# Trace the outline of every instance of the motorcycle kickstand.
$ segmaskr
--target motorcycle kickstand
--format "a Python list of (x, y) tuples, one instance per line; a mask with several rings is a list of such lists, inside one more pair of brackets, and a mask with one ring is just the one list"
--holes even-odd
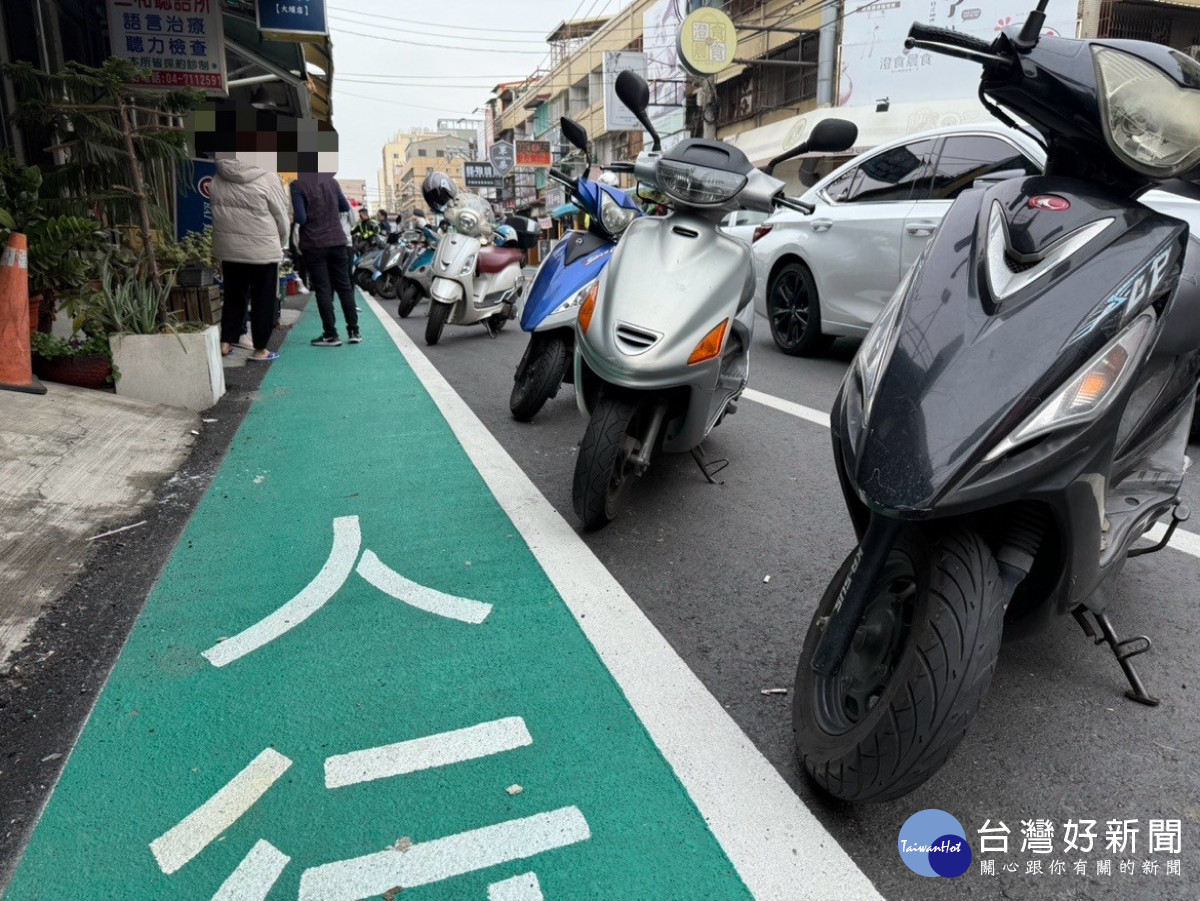
[(1145, 635), (1123, 640), (1119, 639), (1111, 622), (1106, 614), (1091, 614), (1100, 630), (1100, 635), (1086, 617), (1089, 611), (1082, 607), (1078, 607), (1071, 612), (1088, 637), (1093, 639), (1095, 645), (1108, 644), (1122, 669), (1131, 687), (1125, 694), (1127, 698), (1147, 706), (1155, 707), (1161, 703), (1160, 699), (1149, 694), (1129, 659), (1152, 649), (1151, 640)]
[(702, 446), (698, 446), (691, 451), (691, 455), (705, 477), (710, 484), (724, 484), (724, 481), (715, 480), (714, 476), (724, 470), (730, 464), (726, 458), (713, 461), (708, 460)]

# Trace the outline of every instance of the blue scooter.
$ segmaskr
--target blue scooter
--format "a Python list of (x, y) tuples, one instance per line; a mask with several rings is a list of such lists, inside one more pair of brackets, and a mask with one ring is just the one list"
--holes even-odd
[(402, 318), (407, 317), (423, 297), (429, 296), (433, 278), (433, 266), (440, 237), (434, 229), (426, 225), (416, 240), (415, 251), (409, 260), (401, 282), (399, 293), (398, 315)]
[(521, 328), (532, 335), (516, 371), (509, 407), (515, 420), (529, 422), (549, 399), (556, 396), (565, 378), (573, 381), (573, 360), (576, 318), (586, 298), (597, 291), (600, 276), (615, 250), (619, 237), (632, 220), (644, 215), (634, 200), (622, 190), (587, 179), (586, 175), (591, 166), (586, 130), (565, 115), (561, 120), (562, 134), (587, 156), (586, 174), (576, 179), (552, 168), (548, 176), (567, 188), (571, 200), (591, 219), (588, 231), (571, 230), (558, 243), (542, 263), (529, 290), (521, 318)]

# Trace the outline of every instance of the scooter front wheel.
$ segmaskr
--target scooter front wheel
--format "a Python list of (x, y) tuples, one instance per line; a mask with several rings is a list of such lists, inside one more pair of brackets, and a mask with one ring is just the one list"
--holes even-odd
[(442, 332), (450, 313), (451, 305), (437, 302), (433, 302), (430, 308), (425, 331), (425, 338), (427, 345), (432, 346), (437, 344), (440, 339)]
[(618, 501), (633, 474), (632, 458), (642, 406), (636, 402), (620, 398), (603, 398), (595, 404), (578, 453), (573, 482), (573, 507), (587, 530), (595, 530), (603, 527), (614, 519), (618, 511)]
[(567, 341), (558, 335), (541, 336), (536, 334), (530, 339), (533, 343), (529, 350), (530, 357), (523, 369), (516, 377), (510, 399), (510, 411), (515, 419), (522, 422), (529, 422), (557, 391), (563, 380), (569, 360)]
[(902, 531), (870, 593), (870, 600), (836, 673), (828, 677), (813, 672), (812, 663), (827, 620), (856, 561), (852, 553), (826, 590), (810, 626), (799, 661), (793, 696), (793, 723), (798, 759), (813, 780), (830, 795), (850, 802), (887, 801), (907, 794), (936, 773), (961, 741), (988, 688), (997, 663), (1004, 619), (1003, 589), (996, 562), (989, 548), (975, 532), (961, 528), (930, 535), (915, 527)]

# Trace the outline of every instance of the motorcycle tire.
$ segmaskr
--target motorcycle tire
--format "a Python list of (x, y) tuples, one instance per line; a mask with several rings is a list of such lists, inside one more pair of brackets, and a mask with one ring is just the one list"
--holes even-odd
[(573, 480), (572, 506), (587, 530), (596, 530), (605, 526), (617, 516), (619, 498), (633, 475), (625, 439), (635, 433), (640, 420), (640, 405), (633, 401), (612, 397), (599, 400), (594, 407), (578, 453)]
[(368, 294), (372, 293), (373, 281), (371, 274), (363, 269), (355, 273), (355, 281), (358, 287), (363, 291)]
[(436, 345), (440, 339), (444, 327), (451, 311), (451, 305), (442, 303), (432, 303), (430, 308), (425, 331), (425, 339), (428, 346)]
[(932, 535), (912, 526), (900, 534), (877, 581), (853, 641), (835, 676), (826, 678), (813, 672), (812, 663), (824, 626), (858, 554), (852, 552), (826, 590), (807, 633), (796, 674), (793, 696), (793, 726), (798, 760), (814, 782), (828, 794), (849, 802), (881, 802), (904, 796), (926, 781), (943, 765), (962, 738), (981, 703), (996, 668), (1004, 623), (1003, 585), (993, 553), (976, 533), (961, 527)]
[(399, 301), (397, 312), (401, 318), (406, 318), (412, 312), (419, 300), (420, 296), (419, 289), (415, 282), (408, 279), (404, 279), (398, 295)]
[(537, 343), (530, 349), (531, 355), (523, 371), (515, 380), (510, 399), (510, 410), (514, 418), (521, 422), (529, 422), (557, 391), (563, 380), (568, 363), (568, 351), (566, 339), (553, 335), (545, 338), (533, 338)]
[(510, 317), (506, 314), (502, 313), (498, 313), (488, 317), (487, 322), (489, 328), (492, 334), (497, 334), (505, 327)]
[(399, 279), (394, 271), (388, 271), (376, 282), (378, 295), (382, 300), (391, 300), (396, 299), (398, 292), (398, 283)]

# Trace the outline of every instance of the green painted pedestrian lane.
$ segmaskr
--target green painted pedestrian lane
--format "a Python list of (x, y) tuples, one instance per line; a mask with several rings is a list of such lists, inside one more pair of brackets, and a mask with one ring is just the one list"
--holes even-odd
[(534, 899), (718, 899), (750, 897), (746, 885), (556, 589), (380, 321), (364, 308), (362, 345), (312, 349), (306, 339), (321, 329), (311, 304), (265, 381), (209, 492), (198, 507), (146, 605), (49, 802), (5, 896), (10, 901), (299, 898), (307, 901), (385, 897), (527, 901)]

